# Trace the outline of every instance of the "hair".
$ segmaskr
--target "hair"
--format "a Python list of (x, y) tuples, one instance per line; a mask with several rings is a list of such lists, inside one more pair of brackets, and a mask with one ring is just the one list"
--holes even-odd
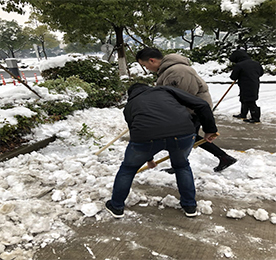
[(133, 86), (132, 84), (128, 90), (128, 95), (130, 95), (133, 90), (137, 88), (146, 88), (144, 89), (151, 88), (147, 85), (142, 83), (134, 83)]
[(136, 61), (140, 60), (144, 61), (148, 61), (151, 58), (162, 59), (163, 57), (163, 55), (158, 49), (154, 48), (145, 48), (137, 52), (136, 57)]

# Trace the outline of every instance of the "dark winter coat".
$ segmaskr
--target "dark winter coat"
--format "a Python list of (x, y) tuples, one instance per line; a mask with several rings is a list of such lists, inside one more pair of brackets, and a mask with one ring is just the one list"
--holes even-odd
[(203, 131), (207, 133), (215, 133), (217, 130), (211, 109), (207, 102), (188, 93), (177, 88), (166, 86), (158, 86), (154, 88), (144, 85), (140, 86), (133, 89), (129, 94), (129, 98), (124, 110), (124, 115), (130, 131), (130, 140), (134, 142), (143, 142), (156, 139), (195, 133), (195, 128), (191, 119), (191, 115), (187, 110), (186, 106), (194, 110), (197, 114), (203, 127)]
[(185, 57), (178, 54), (167, 54), (162, 60), (159, 68), (157, 73), (158, 77), (156, 84), (165, 86), (172, 86), (183, 90), (208, 102), (208, 103), (212, 109), (212, 105), (213, 107), (211, 96), (209, 92), (208, 86), (206, 83), (197, 73), (190, 65), (189, 60)]
[(260, 82), (259, 78), (263, 75), (263, 69), (259, 62), (253, 61), (249, 56), (244, 50), (236, 50), (229, 58), (231, 62), (236, 63), (230, 76), (231, 80), (238, 80), (238, 84), (240, 89), (240, 101), (243, 102), (255, 101), (259, 99), (258, 98)]

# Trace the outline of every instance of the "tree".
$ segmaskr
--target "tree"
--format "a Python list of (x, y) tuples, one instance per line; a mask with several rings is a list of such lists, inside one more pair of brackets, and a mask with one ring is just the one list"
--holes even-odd
[(201, 27), (199, 23), (199, 17), (201, 13), (201, 7), (197, 2), (186, 0), (180, 1), (174, 3), (176, 4), (170, 7), (170, 17), (166, 19), (165, 25), (161, 30), (162, 34), (166, 37), (176, 37), (181, 36), (183, 40), (189, 44), (191, 50), (193, 49), (196, 36), (197, 37), (203, 37), (203, 31), (200, 31)]
[[(259, 5), (256, 5), (257, 1), (248, 1), (232, 0), (227, 2), (220, 0), (137, 0), (133, 1), (127, 0), (59, 0), (55, 1), (33, 0), (0, 0), (0, 4), (8, 11), (15, 11), (17, 8), (20, 13), (22, 4), (31, 4), (39, 15), (42, 22), (50, 25), (52, 29), (56, 29), (66, 33), (66, 38), (71, 42), (79, 42), (83, 44), (89, 43), (95, 38), (100, 39), (101, 42), (106, 42), (107, 37), (112, 34), (116, 36), (116, 40), (115, 49), (118, 54), (120, 73), (126, 73), (126, 66), (124, 44), (124, 33), (126, 33), (134, 40), (140, 44), (150, 46), (154, 45), (155, 38), (161, 36), (168, 38), (181, 36), (183, 40), (189, 43), (190, 49), (193, 49), (196, 37), (200, 37), (204, 33), (215, 34), (216, 48), (222, 51), (228, 51), (238, 46), (246, 48), (253, 46), (265, 46), (269, 46), (268, 42), (275, 43), (275, 0), (258, 0)], [(196, 33), (201, 30), (200, 34)], [(227, 49), (223, 48), (227, 45)]]
[[(66, 33), (68, 39), (72, 42), (80, 42), (84, 44), (90, 42), (93, 37), (103, 40), (113, 31), (116, 36), (116, 42), (115, 49), (118, 54), (118, 59), (120, 74), (126, 74), (126, 65), (124, 43), (124, 36), (123, 32), (128, 28), (131, 32), (134, 30), (146, 39), (146, 34), (142, 34), (142, 30), (138, 30), (136, 25), (142, 22), (143, 18), (148, 25), (151, 23), (154, 28), (153, 21), (162, 19), (162, 15), (164, 8), (171, 1), (163, 0), (158, 1), (154, 0), (138, 0), (134, 1), (124, 0), (98, 0), (94, 1), (86, 0), (61, 0), (55, 1), (33, 0), (6, 0), (10, 5), (6, 5), (7, 10), (14, 10), (22, 4), (31, 4), (35, 10), (40, 16), (40, 21), (49, 25), (52, 29), (56, 29)], [(139, 11), (143, 14), (142, 18), (136, 15)], [(158, 29), (154, 29), (151, 33), (157, 33)], [(154, 17), (151, 13), (156, 12)], [(182, 0), (172, 0), (179, 2)]]
[(251, 52), (256, 53), (260, 53), (264, 56), (271, 54), (271, 47), (275, 47), (274, 43), (275, 44), (276, 27), (275, 18), (276, 4), (276, 0), (266, 0), (261, 3), (257, 5), (252, 2), (250, 6), (240, 4), (238, 9), (234, 13), (232, 9), (228, 10), (229, 15), (231, 12), (234, 19), (229, 21), (229, 25), (232, 29), (232, 35), (235, 36), (234, 43), (236, 48), (243, 48), (246, 50), (251, 47)]
[(166, 17), (170, 17), (170, 13), (173, 8), (181, 1), (177, 0), (170, 0), (172, 1), (162, 0), (157, 1), (155, 0), (149, 1), (140, 1), (139, 5), (137, 5), (137, 11), (135, 11), (133, 15), (136, 23), (129, 24), (126, 30), (127, 33), (135, 42), (145, 46), (154, 46), (154, 42), (157, 38), (161, 36), (162, 26), (163, 28)]
[(15, 58), (15, 53), (20, 50), (23, 49), (26, 44), (28, 39), (27, 37), (24, 33), (22, 29), (15, 20), (9, 21), (4, 20), (0, 19), (0, 49), (9, 57)]
[[(44, 55), (45, 59), (47, 59), (46, 47), (47, 48), (54, 48), (58, 46), (59, 45), (59, 41), (57, 40), (55, 35), (49, 32), (48, 27), (47, 25), (40, 25), (35, 28), (27, 27), (24, 28), (24, 32), (29, 36), (29, 39), (30, 43), (39, 45), (40, 46), (41, 46), (42, 51), (41, 51)], [(40, 51), (39, 54), (40, 56)]]
[[(197, 21), (200, 25), (202, 29), (205, 33), (209, 34), (213, 33), (215, 36), (215, 41), (218, 42), (222, 41), (223, 42), (226, 40), (230, 33), (231, 29), (229, 26), (230, 21), (234, 20), (233, 16), (228, 13), (229, 12), (222, 11), (220, 6), (221, 0), (198, 0), (197, 3), (197, 7), (200, 8), (200, 12), (199, 12), (197, 17)], [(223, 35), (222, 39), (221, 35)]]
[(74, 53), (78, 52), (83, 54), (91, 52), (99, 52), (101, 51), (101, 47), (102, 43), (99, 42), (94, 44), (92, 43), (82, 44), (79, 42), (73, 42), (75, 43), (70, 43), (65, 46), (64, 49), (67, 53)]

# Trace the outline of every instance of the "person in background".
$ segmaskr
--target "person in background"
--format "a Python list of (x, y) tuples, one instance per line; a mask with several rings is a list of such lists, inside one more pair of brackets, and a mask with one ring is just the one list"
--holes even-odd
[[(240, 89), (241, 112), (237, 115), (232, 116), (239, 119), (243, 119), (244, 122), (255, 123), (260, 123), (261, 109), (257, 106), (256, 101), (258, 99), (260, 82), (259, 78), (263, 75), (263, 69), (259, 62), (252, 60), (245, 50), (239, 49), (234, 51), (229, 58), (231, 62), (235, 63), (233, 70), (230, 76), (231, 80), (238, 80), (238, 84)], [(247, 115), (250, 110), (251, 118), (247, 120)]]
[[(190, 65), (189, 59), (178, 54), (170, 54), (163, 56), (159, 50), (154, 48), (146, 48), (137, 52), (136, 59), (141, 65), (146, 67), (150, 72), (156, 72), (158, 77), (156, 85), (163, 85), (172, 86), (183, 90), (206, 101), (212, 109), (212, 101), (207, 84), (205, 82)], [(214, 169), (215, 173), (221, 171), (238, 161), (229, 155), (213, 143), (205, 143), (199, 146), (209, 152), (219, 159), (219, 164)], [(201, 125), (197, 115), (190, 109), (196, 129), (196, 142), (203, 138), (198, 134)], [(167, 172), (174, 173), (174, 168), (166, 169)]]
[(116, 218), (122, 218), (124, 214), (125, 201), (129, 193), (135, 175), (140, 167), (146, 162), (151, 169), (157, 165), (153, 160), (153, 156), (162, 150), (168, 150), (172, 166), (175, 170), (175, 174), (178, 188), (180, 195), (180, 204), (187, 217), (193, 217), (197, 216), (195, 194), (195, 186), (192, 171), (189, 164), (188, 157), (195, 141), (195, 129), (190, 112), (187, 109), (187, 107), (194, 110), (198, 117), (205, 133), (204, 139), (211, 143), (215, 137), (211, 136), (218, 131), (211, 109), (207, 102), (188, 93), (179, 89), (168, 86), (158, 86), (154, 88), (143, 84), (136, 83), (129, 88), (128, 93), (128, 100), (123, 112), (130, 132), (130, 140), (125, 152), (124, 159), (116, 176), (113, 187), (112, 198), (106, 202), (106, 209)]

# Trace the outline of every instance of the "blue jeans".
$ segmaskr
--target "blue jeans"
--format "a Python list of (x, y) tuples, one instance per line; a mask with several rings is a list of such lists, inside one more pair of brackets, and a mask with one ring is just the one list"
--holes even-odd
[(163, 150), (168, 150), (172, 166), (175, 170), (175, 174), (178, 188), (180, 195), (180, 202), (181, 206), (196, 206), (194, 178), (189, 163), (188, 158), (195, 140), (195, 134), (186, 135), (166, 138), (162, 139), (157, 139), (142, 143), (129, 142), (125, 152), (125, 157), (115, 178), (111, 202), (112, 206), (117, 209), (123, 209), (125, 205), (125, 201), (129, 193), (135, 175), (139, 168), (146, 162), (152, 159), (154, 155)]

